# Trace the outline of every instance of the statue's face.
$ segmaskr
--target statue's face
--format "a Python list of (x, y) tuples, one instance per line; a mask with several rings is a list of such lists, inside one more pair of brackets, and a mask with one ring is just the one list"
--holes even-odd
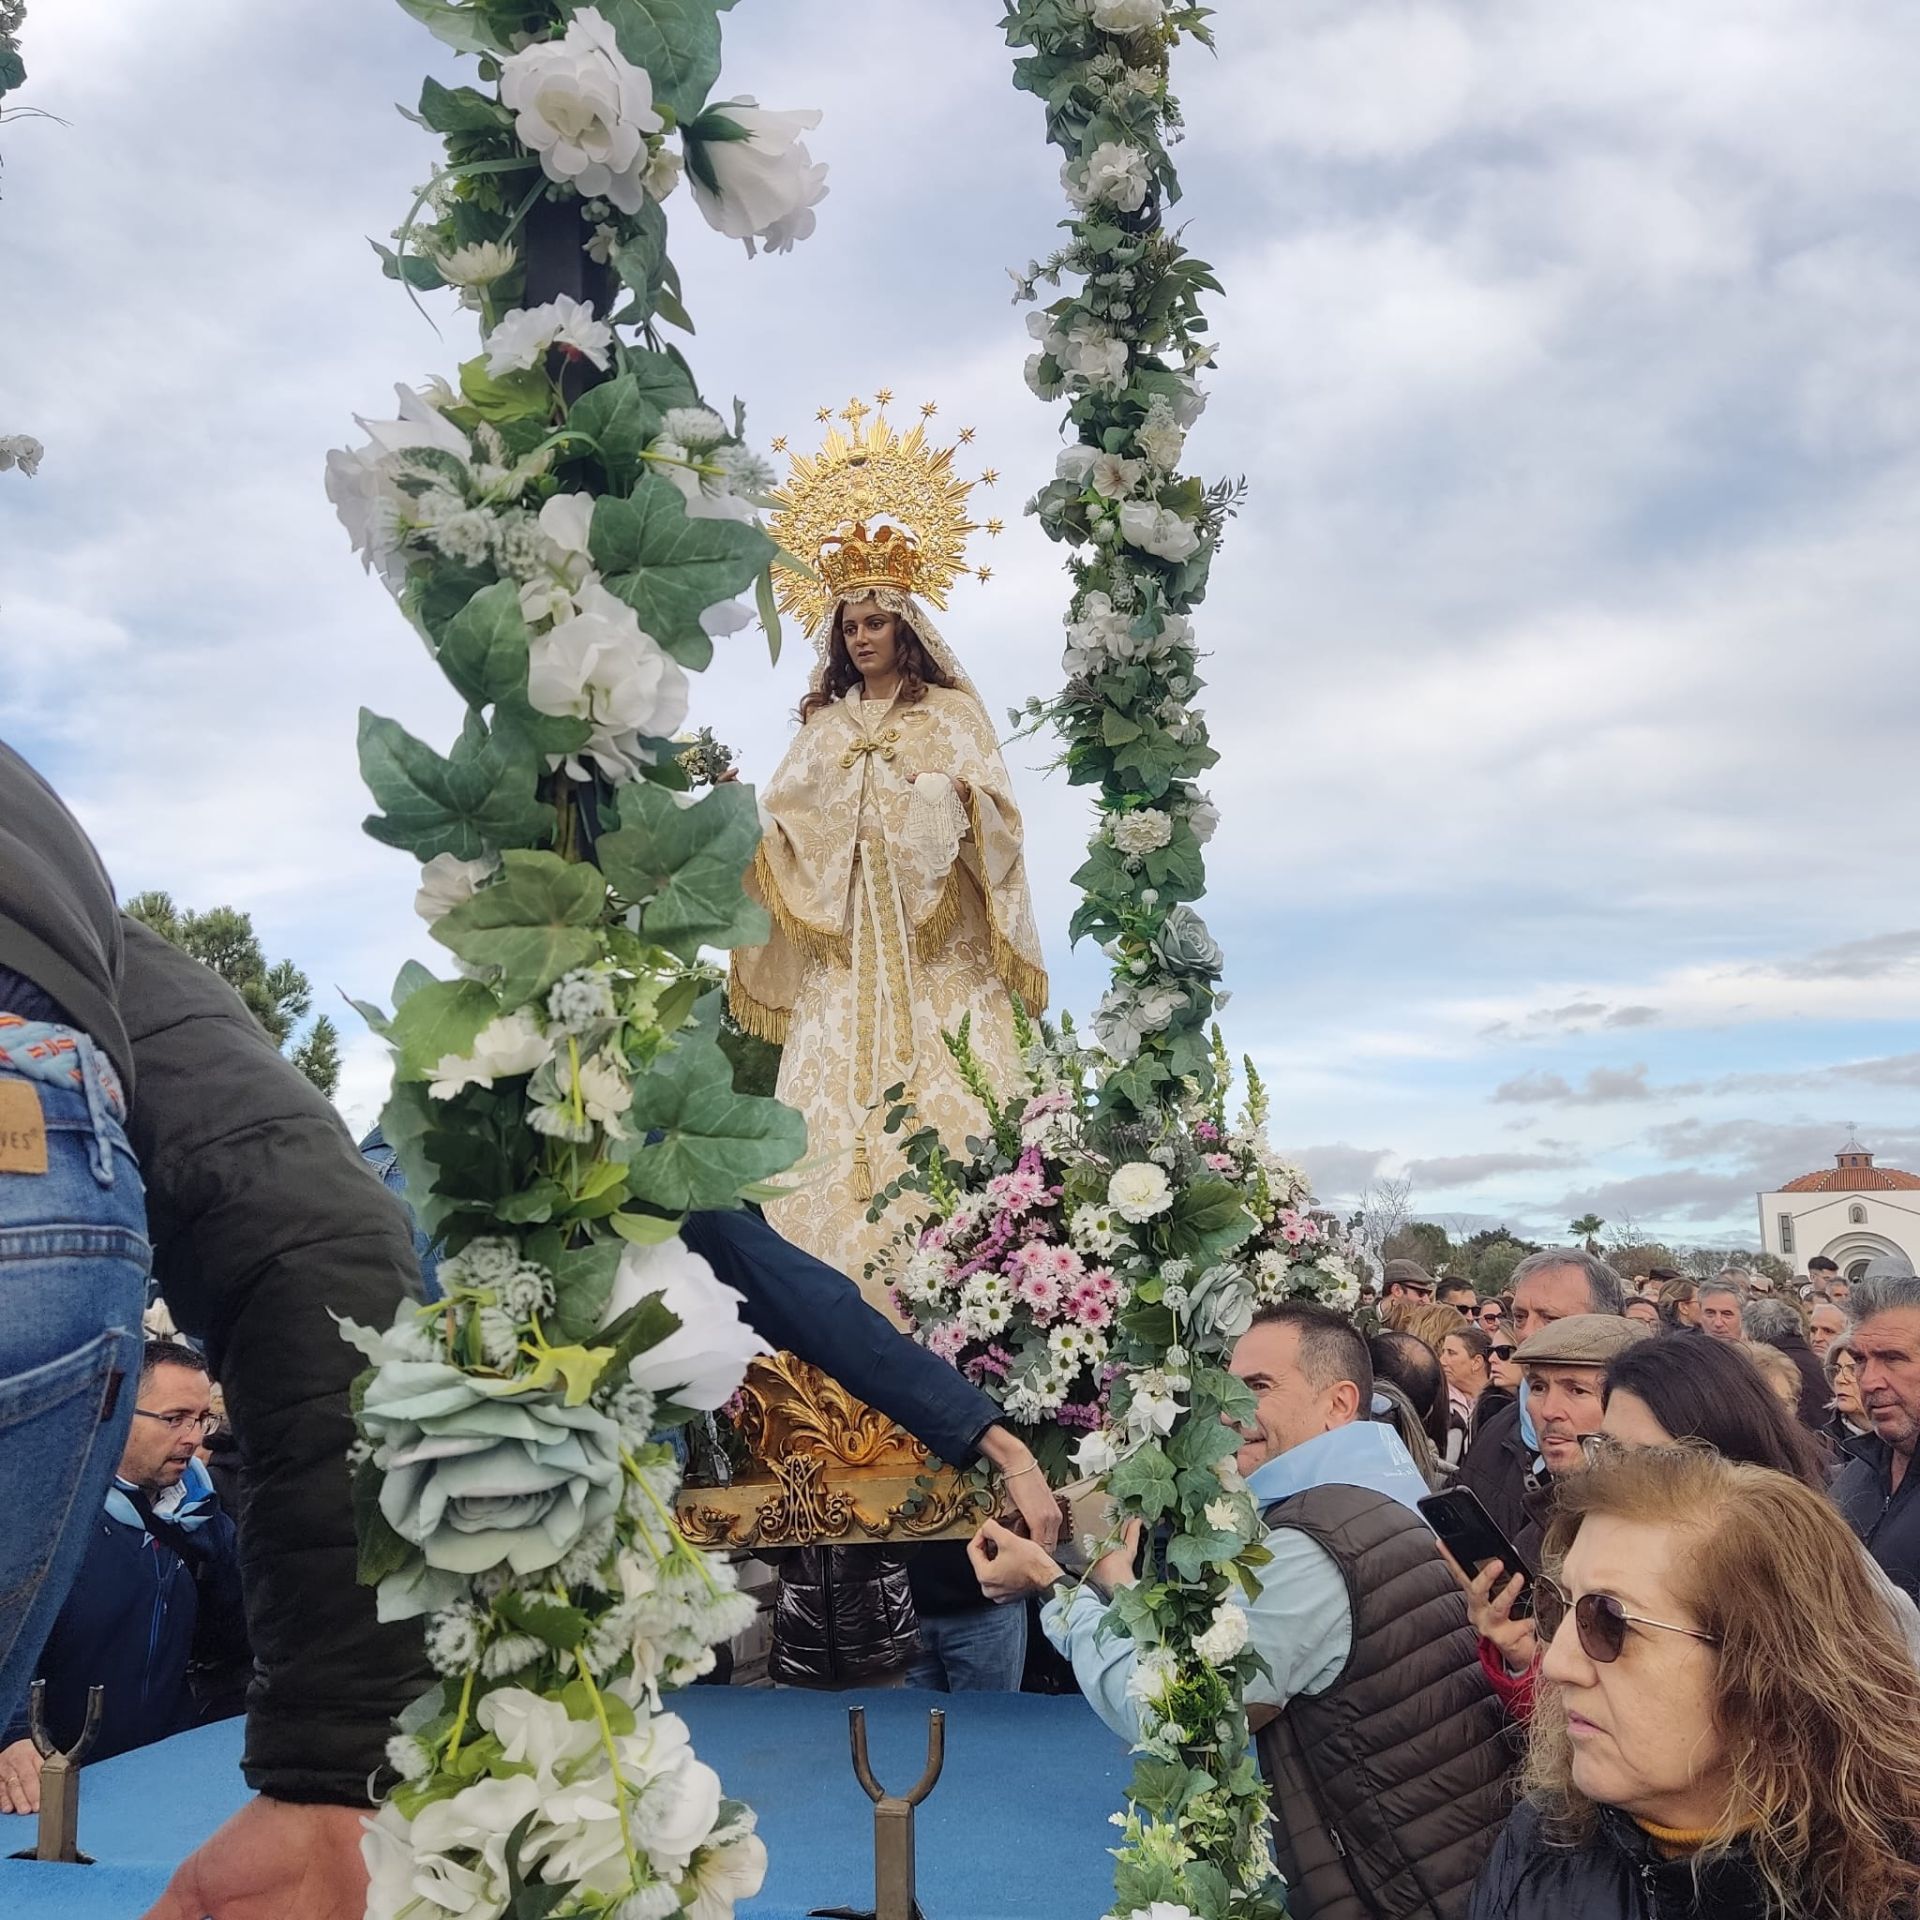
[(898, 618), (872, 598), (844, 604), (840, 614), (841, 634), (855, 668), (866, 681), (885, 677), (895, 669), (898, 655)]

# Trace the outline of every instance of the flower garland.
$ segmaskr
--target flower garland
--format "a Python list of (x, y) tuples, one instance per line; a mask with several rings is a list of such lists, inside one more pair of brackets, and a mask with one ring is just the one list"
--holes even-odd
[(1116, 1593), (1113, 1615), (1139, 1646), (1134, 1689), (1144, 1730), (1117, 1851), (1115, 1916), (1172, 1920), (1268, 1920), (1286, 1910), (1267, 1844), (1268, 1796), (1250, 1749), (1243, 1689), (1257, 1666), (1238, 1599), (1267, 1559), (1257, 1513), (1231, 1459), (1253, 1398), (1225, 1367), (1232, 1342), (1251, 1320), (1258, 1282), (1237, 1257), (1261, 1227), (1243, 1192), (1245, 1167), (1225, 1144), (1220, 1113), (1194, 1110), (1213, 1096), (1218, 1064), (1206, 1031), (1221, 996), (1222, 954), (1195, 909), (1217, 812), (1196, 783), (1217, 758), (1194, 700), (1200, 685), (1191, 616), (1241, 488), (1180, 474), (1185, 438), (1206, 403), (1197, 376), (1212, 361), (1200, 301), (1219, 284), (1162, 220), (1180, 186), (1168, 152), (1182, 122), (1168, 83), (1171, 50), (1185, 35), (1211, 45), (1206, 8), (1176, 0), (1008, 0), (1004, 23), (1019, 88), (1041, 99), (1071, 208), (1066, 246), (1014, 276), (1018, 299), (1037, 300), (1042, 282), (1062, 292), (1028, 319), (1037, 346), (1025, 374), (1038, 398), (1064, 400), (1076, 438), (1030, 506), (1048, 535), (1072, 547), (1064, 689), (1023, 716), (1060, 732), (1069, 780), (1097, 786), (1099, 823), (1075, 882), (1083, 896), (1070, 932), (1098, 936), (1115, 966), (1092, 1026), (1111, 1063), (1089, 1095), (1124, 1194), (1108, 1196), (1136, 1230), (1144, 1267), (1119, 1314), (1107, 1424), (1081, 1447), (1082, 1470), (1102, 1470), (1121, 1520), (1138, 1518), (1158, 1542), (1145, 1579)]
[(819, 117), (706, 101), (719, 75), (721, 1), (400, 0), (444, 41), (479, 58), (480, 87), (425, 84), (417, 116), (447, 148), (381, 260), (413, 292), (453, 286), (483, 326), (483, 352), (365, 428), (367, 445), (328, 456), (327, 488), (366, 566), (386, 582), (468, 709), (459, 737), (444, 755), (388, 720), (362, 713), (360, 767), (377, 803), (367, 831), (424, 863), (417, 909), (458, 965), (447, 980), (411, 963), (395, 983), (393, 1012), (361, 1008), (394, 1052), (394, 1088), (382, 1118), (423, 1228), (443, 1246), (440, 1303), (402, 1307), (390, 1329), (342, 1328), (371, 1364), (356, 1387), (355, 1498), (362, 1570), (384, 1619), (420, 1618), (439, 1683), (403, 1717), (388, 1754), (398, 1779), (368, 1830), (372, 1920), (436, 1911), (470, 1920), (721, 1920), (760, 1884), (765, 1855), (748, 1810), (726, 1799), (660, 1694), (700, 1675), (753, 1608), (673, 1523), (680, 1460), (662, 1430), (727, 1401), (761, 1342), (676, 1228), (690, 1210), (730, 1206), (801, 1155), (803, 1123), (776, 1102), (739, 1093), (719, 1043), (720, 983), (701, 951), (765, 939), (767, 922), (741, 885), (760, 833), (752, 790), (731, 781), (695, 796), (680, 740), (692, 673), (751, 616), (738, 597), (757, 585), (771, 640), (771, 540), (758, 523), (771, 471), (701, 393), (659, 323), (686, 325), (661, 207), (685, 168), (701, 213), (722, 231), (781, 250), (809, 232), (824, 180), (796, 136)]

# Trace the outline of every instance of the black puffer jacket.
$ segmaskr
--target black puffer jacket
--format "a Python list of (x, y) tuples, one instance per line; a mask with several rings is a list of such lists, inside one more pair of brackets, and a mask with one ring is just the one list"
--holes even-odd
[(1618, 1811), (1602, 1808), (1597, 1833), (1583, 1848), (1565, 1848), (1548, 1843), (1537, 1808), (1524, 1802), (1511, 1815), (1475, 1888), (1467, 1920), (1765, 1920), (1767, 1908), (1760, 1879), (1740, 1854), (1725, 1857), (1697, 1873), (1692, 1860), (1664, 1860), (1644, 1832)]
[(798, 1548), (782, 1557), (769, 1670), (777, 1683), (827, 1689), (874, 1685), (893, 1679), (910, 1663), (918, 1647), (917, 1627), (905, 1565), (899, 1554), (874, 1546)]

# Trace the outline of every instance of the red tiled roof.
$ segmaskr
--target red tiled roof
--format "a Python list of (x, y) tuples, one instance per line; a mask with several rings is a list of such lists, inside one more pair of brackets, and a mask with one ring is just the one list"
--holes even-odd
[(1901, 1170), (1864, 1165), (1836, 1167), (1806, 1174), (1786, 1182), (1779, 1192), (1816, 1192), (1920, 1189), (1920, 1176)]

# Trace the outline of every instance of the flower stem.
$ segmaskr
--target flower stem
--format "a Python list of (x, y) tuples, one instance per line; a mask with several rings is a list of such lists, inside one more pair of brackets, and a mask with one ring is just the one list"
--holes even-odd
[(457, 1760), (470, 1709), (475, 1673), (475, 1669), (470, 1666), (464, 1677), (454, 1725), (447, 1753), (447, 1765), (450, 1769)]
[(698, 1571), (710, 1595), (719, 1599), (719, 1588), (705, 1562), (704, 1557), (687, 1542), (678, 1527), (677, 1521), (661, 1500), (628, 1452), (622, 1448), (622, 1463), (642, 1489), (658, 1516), (667, 1533), (675, 1556), (686, 1556)]
[(612, 1773), (624, 1851), (631, 1883), (638, 1884), (640, 1877), (640, 1864), (629, 1826), (628, 1789), (620, 1770), (619, 1758), (604, 1700), (581, 1649), (575, 1647), (574, 1656), (579, 1676), (586, 1689), (593, 1708)]

